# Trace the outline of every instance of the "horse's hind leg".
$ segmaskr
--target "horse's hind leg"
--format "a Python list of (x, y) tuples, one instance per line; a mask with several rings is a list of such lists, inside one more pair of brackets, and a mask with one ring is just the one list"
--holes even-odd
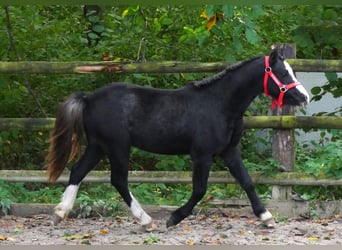
[(66, 218), (69, 213), (72, 209), (76, 198), (79, 187), (79, 185), (84, 178), (95, 166), (99, 161), (103, 155), (102, 151), (97, 146), (93, 145), (88, 145), (87, 149), (79, 161), (72, 167), (69, 179), (68, 185), (63, 195), (61, 202), (55, 207), (54, 218), (54, 225), (58, 224), (62, 219)]
[(239, 148), (235, 147), (226, 151), (222, 156), (226, 163), (233, 177), (238, 181), (241, 186), (245, 191), (251, 203), (254, 212), (257, 217), (259, 217), (262, 222), (268, 227), (274, 227), (274, 221), (271, 213), (264, 207), (256, 193), (252, 180), (243, 164), (240, 153)]
[(131, 210), (133, 215), (140, 220), (141, 225), (145, 227), (146, 230), (151, 230), (155, 229), (155, 225), (152, 222), (152, 218), (146, 213), (138, 202), (129, 190), (128, 185), (128, 164), (129, 150), (125, 151), (124, 153), (122, 149), (121, 150), (117, 150), (109, 155), (109, 158), (111, 166), (111, 181), (112, 185), (116, 188), (119, 193)]

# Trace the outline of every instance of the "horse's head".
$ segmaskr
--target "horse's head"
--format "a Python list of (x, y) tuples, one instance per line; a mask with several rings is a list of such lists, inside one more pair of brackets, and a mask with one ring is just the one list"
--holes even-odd
[(309, 103), (309, 95), (301, 83), (297, 80), (291, 67), (278, 52), (276, 49), (272, 51), (271, 55), (265, 57), (265, 65), (264, 88), (264, 92), (267, 96), (271, 96), (273, 99), (272, 107), (276, 106), (289, 105), (305, 105)]

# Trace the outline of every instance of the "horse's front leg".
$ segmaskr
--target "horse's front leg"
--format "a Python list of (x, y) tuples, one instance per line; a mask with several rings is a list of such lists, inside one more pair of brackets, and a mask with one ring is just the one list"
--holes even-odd
[(192, 178), (193, 188), (192, 194), (189, 200), (186, 204), (179, 208), (171, 214), (171, 216), (167, 222), (167, 227), (176, 225), (185, 218), (191, 214), (193, 209), (206, 193), (208, 178), (209, 176), (210, 166), (212, 162), (212, 156), (202, 156), (200, 157), (193, 157), (193, 174)]
[(252, 208), (256, 216), (263, 222), (266, 227), (274, 227), (274, 221), (271, 213), (264, 207), (256, 193), (252, 180), (247, 171), (242, 161), (240, 152), (237, 146), (233, 148), (230, 148), (223, 153), (222, 156), (229, 169), (232, 176), (236, 179), (247, 194), (252, 206)]

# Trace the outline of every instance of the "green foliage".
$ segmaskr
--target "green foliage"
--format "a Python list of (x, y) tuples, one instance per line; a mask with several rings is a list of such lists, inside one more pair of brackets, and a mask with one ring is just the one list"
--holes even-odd
[(250, 173), (257, 172), (261, 173), (267, 176), (270, 176), (275, 175), (280, 172), (283, 171), (284, 171), (285, 167), (272, 157), (269, 157), (265, 159), (261, 159), (261, 157), (260, 157), (258, 163), (252, 162), (251, 163), (249, 159), (244, 160), (244, 164), (245, 164), (247, 168)]
[(190, 196), (192, 190), (192, 186), (188, 184), (185, 185), (181, 184), (166, 184), (160, 183), (154, 184), (143, 183), (139, 184), (129, 184), (130, 188), (137, 199), (143, 204), (147, 204), (170, 205), (177, 205), (184, 204)]
[[(292, 33), (293, 39), (299, 49), (299, 56), (301, 57), (305, 55), (308, 58), (323, 58), (336, 59), (341, 58), (341, 49), (342, 47), (339, 38), (342, 34), (341, 28), (342, 22), (342, 7), (318, 5), (316, 6), (300, 6), (301, 16), (293, 15), (293, 13), (288, 17), (288, 21), (292, 23)], [(319, 54), (316, 52), (319, 51)]]
[(143, 243), (146, 244), (155, 244), (159, 242), (160, 242), (160, 238), (156, 235), (152, 233), (149, 233), (148, 237), (145, 239), (144, 239)]
[(47, 142), (49, 135), (49, 131), (37, 131), (33, 132), (27, 131), (10, 130), (6, 131), (0, 131), (0, 158), (2, 159), (1, 163), (1, 169), (22, 169), (24, 168), (28, 170), (42, 169), (46, 155), (47, 151)]
[[(329, 178), (338, 179), (342, 178), (342, 168), (341, 164), (342, 160), (342, 140), (340, 136), (336, 140), (332, 141), (329, 140), (328, 144), (324, 144), (322, 139), (320, 144), (312, 140), (311, 145), (305, 144), (297, 150), (297, 156), (296, 169), (294, 170), (315, 176), (325, 176)], [(342, 199), (342, 188), (339, 186), (316, 186), (312, 187), (298, 186), (293, 188), (303, 199), (312, 200), (335, 200)], [(325, 136), (325, 132), (322, 132), (321, 136)]]
[[(322, 97), (329, 93), (335, 98), (339, 98), (342, 97), (342, 77), (338, 77), (337, 73), (333, 72), (329, 72), (325, 74), (325, 75), (328, 81), (325, 85), (321, 86), (316, 86), (311, 89), (311, 93), (313, 94), (312, 101), (317, 101), (321, 100)], [(323, 112), (316, 115), (341, 115), (342, 113), (342, 104), (340, 107), (336, 109), (336, 111), (328, 113), (327, 112)]]
[(297, 161), (296, 166), (299, 171), (317, 176), (323, 175), (327, 177), (339, 179), (342, 178), (342, 164), (341, 166), (342, 158), (342, 139), (339, 139), (326, 145), (321, 145), (315, 142), (311, 142), (314, 147), (308, 148), (302, 148), (301, 151), (297, 152)]
[(116, 215), (122, 211), (121, 205), (122, 199), (116, 191), (111, 185), (107, 184), (96, 185), (92, 184), (84, 184), (81, 188), (78, 196), (75, 202), (74, 210), (76, 215), (80, 218), (84, 218), (92, 216), (112, 216)]
[(130, 170), (159, 170), (164, 171), (162, 170), (169, 171), (190, 171), (192, 168), (191, 160), (189, 156), (175, 155), (162, 155), (150, 153), (133, 147), (131, 154), (130, 165)]
[(0, 181), (0, 208), (3, 214), (7, 215), (9, 211), (11, 203), (12, 203), (13, 197), (13, 196), (9, 190), (7, 185), (1, 179)]

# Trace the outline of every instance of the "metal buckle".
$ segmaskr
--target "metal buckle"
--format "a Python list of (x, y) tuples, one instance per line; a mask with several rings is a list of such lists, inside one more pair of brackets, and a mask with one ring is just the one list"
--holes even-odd
[(286, 86), (282, 86), (281, 88), (280, 86), (280, 91), (284, 93), (288, 90)]

